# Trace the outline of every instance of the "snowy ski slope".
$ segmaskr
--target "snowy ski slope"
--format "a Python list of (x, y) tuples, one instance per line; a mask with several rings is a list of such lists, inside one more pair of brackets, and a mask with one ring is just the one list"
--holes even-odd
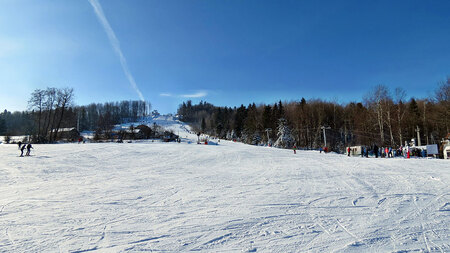
[(33, 157), (18, 157), (19, 151), (16, 145), (0, 145), (0, 252), (121, 252), (125, 251), (176, 252), (198, 251), (213, 252), (450, 252), (450, 163), (445, 160), (352, 158), (334, 154), (325, 154), (314, 151), (298, 151), (295, 156), (292, 151), (222, 141), (217, 145), (195, 145), (196, 136), (186, 132), (186, 126), (170, 119), (163, 120), (167, 128), (171, 127), (184, 138), (182, 143), (121, 143), (34, 145)]

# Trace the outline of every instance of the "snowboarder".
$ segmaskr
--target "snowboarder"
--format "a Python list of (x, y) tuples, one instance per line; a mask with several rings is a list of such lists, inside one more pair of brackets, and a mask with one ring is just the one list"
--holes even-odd
[(25, 143), (24, 146), (23, 144), (21, 148), (20, 151), (21, 149), (21, 153), (20, 157), (23, 157), (23, 153), (26, 147)]
[(351, 151), (350, 147), (347, 148), (348, 155), (350, 158), (350, 149)]
[(30, 152), (32, 148), (33, 149), (32, 145), (31, 145), (29, 142), (26, 146), (27, 149), (26, 156), (30, 156)]

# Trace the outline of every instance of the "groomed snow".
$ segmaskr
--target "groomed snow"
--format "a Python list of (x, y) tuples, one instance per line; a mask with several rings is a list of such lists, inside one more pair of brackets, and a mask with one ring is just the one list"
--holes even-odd
[[(0, 145), (0, 252), (21, 252), (154, 251), (184, 252), (189, 251), (218, 252), (399, 252), (406, 251), (450, 252), (450, 162), (445, 160), (352, 158), (335, 154), (321, 154), (316, 151), (296, 151), (259, 147), (224, 141), (216, 145), (196, 145), (196, 135), (181, 132), (181, 136), (185, 138), (182, 143), (121, 143), (33, 145), (32, 157), (19, 157), (17, 145)], [(173, 122), (176, 132), (187, 128)]]

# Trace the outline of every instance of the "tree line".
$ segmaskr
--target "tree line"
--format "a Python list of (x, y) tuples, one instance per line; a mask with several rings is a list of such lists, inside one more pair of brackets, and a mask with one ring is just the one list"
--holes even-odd
[(378, 85), (365, 95), (361, 102), (352, 102), (345, 104), (317, 99), (306, 100), (303, 98), (298, 101), (284, 102), (280, 101), (274, 104), (251, 104), (247, 106), (233, 107), (218, 107), (206, 102), (193, 105), (191, 101), (183, 102), (178, 109), (178, 114), (181, 120), (192, 124), (197, 131), (221, 138), (238, 140), (250, 144), (270, 144), (281, 147), (290, 148), (294, 145), (305, 148), (312, 149), (323, 147), (325, 137), (327, 146), (333, 150), (343, 150), (345, 146), (360, 145), (372, 145), (397, 147), (409, 142), (419, 134), (423, 145), (438, 143), (450, 132), (450, 77), (447, 81), (441, 82), (433, 95), (427, 98), (419, 99), (411, 98), (407, 100), (406, 90), (399, 88), (391, 91), (386, 85)]
[(136, 121), (138, 118), (147, 116), (150, 112), (151, 104), (145, 101), (127, 101), (98, 103), (94, 103), (84, 106), (78, 106), (74, 105), (74, 92), (72, 88), (47, 88), (45, 89), (37, 89), (33, 91), (28, 102), (28, 110), (21, 112), (11, 112), (6, 110), (0, 114), (0, 135), (10, 136), (27, 135), (32, 137), (32, 142), (39, 143), (50, 143), (57, 140), (58, 132), (65, 128), (72, 128), (76, 127), (80, 132), (85, 130), (96, 131), (102, 131), (106, 129), (112, 129), (114, 125), (126, 122)]

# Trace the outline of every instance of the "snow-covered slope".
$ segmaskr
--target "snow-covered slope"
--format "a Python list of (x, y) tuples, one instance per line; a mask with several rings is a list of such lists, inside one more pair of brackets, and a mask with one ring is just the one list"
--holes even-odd
[[(450, 252), (450, 162), (441, 160), (352, 158), (340, 155), (299, 150), (295, 156), (291, 150), (258, 147), (225, 141), (215, 145), (199, 145), (185, 141), (181, 143), (121, 143), (36, 145), (31, 157), (18, 157), (19, 152), (16, 145), (0, 145), (0, 252), (34, 252), (137, 251), (272, 252), (359, 252), (363, 251), (380, 252), (420, 251)], [(187, 133), (184, 126), (176, 122), (164, 121), (189, 138), (196, 140), (196, 135)]]

